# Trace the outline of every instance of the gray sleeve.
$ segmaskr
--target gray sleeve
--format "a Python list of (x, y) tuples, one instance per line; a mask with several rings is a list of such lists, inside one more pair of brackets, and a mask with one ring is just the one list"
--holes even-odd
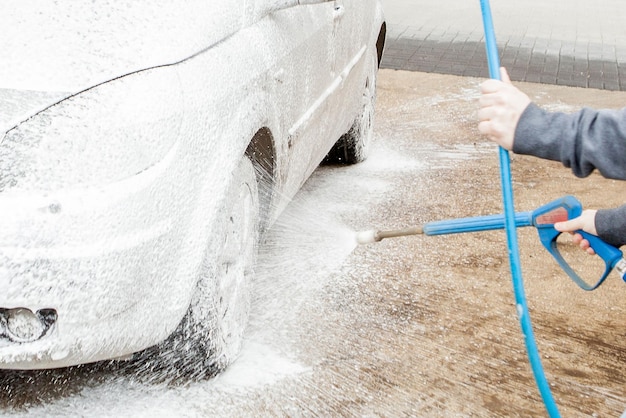
[(595, 219), (596, 232), (601, 239), (608, 243), (618, 247), (626, 244), (626, 205), (624, 205), (614, 209), (606, 209), (598, 210)]
[(596, 168), (602, 175), (607, 178), (626, 180), (626, 108), (619, 110), (596, 110), (585, 108), (575, 113), (548, 112), (531, 103), (522, 114), (516, 129), (513, 148), (513, 152), (561, 162), (579, 177), (586, 177)]
[[(626, 180), (626, 109), (616, 110), (594, 110), (586, 108), (576, 113), (568, 114), (557, 112), (548, 112), (531, 103), (522, 114), (516, 129), (513, 149), (515, 153), (529, 155), (561, 162), (567, 167), (571, 168), (574, 174), (579, 177), (587, 177), (594, 169), (598, 169), (603, 176), (609, 178)], [(601, 239), (617, 247), (626, 245), (626, 205), (613, 209), (604, 209), (597, 212), (595, 220), (596, 231)]]

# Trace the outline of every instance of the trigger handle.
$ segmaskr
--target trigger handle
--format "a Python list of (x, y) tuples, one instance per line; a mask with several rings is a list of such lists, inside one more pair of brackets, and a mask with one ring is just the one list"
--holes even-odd
[(561, 232), (557, 231), (552, 225), (544, 225), (537, 229), (541, 243), (557, 262), (561, 268), (577, 285), (586, 290), (592, 290), (588, 284), (572, 269), (560, 253), (557, 246), (557, 240)]
[(612, 245), (607, 243), (597, 236), (581, 230), (576, 232), (581, 234), (583, 238), (588, 240), (591, 248), (595, 251), (596, 255), (600, 256), (604, 260), (607, 270), (604, 277), (601, 279), (603, 280), (623, 257), (622, 251)]
[(589, 241), (591, 247), (593, 248), (597, 255), (601, 257), (605, 264), (605, 271), (599, 279), (594, 285), (590, 285), (580, 278), (576, 272), (572, 269), (559, 252), (557, 245), (557, 238), (562, 233), (554, 229), (554, 223), (574, 218), (578, 216), (582, 213), (582, 206), (580, 202), (572, 196), (565, 196), (541, 207), (533, 211), (532, 218), (533, 225), (536, 227), (541, 241), (543, 245), (557, 261), (560, 266), (568, 275), (573, 280), (584, 290), (592, 290), (598, 287), (606, 278), (623, 256), (620, 250), (613, 246), (605, 242), (598, 237), (583, 231), (576, 231)]
[(622, 254), (620, 250), (606, 243), (596, 236), (587, 233), (583, 231), (576, 231), (591, 243), (590, 245), (602, 259), (605, 265), (605, 269), (602, 275), (595, 283), (591, 285), (582, 279), (570, 266), (560, 253), (557, 244), (557, 240), (561, 233), (552, 227), (550, 228), (542, 228), (539, 232), (541, 242), (558, 263), (564, 272), (581, 288), (588, 291), (596, 289), (608, 276), (617, 262), (622, 258)]

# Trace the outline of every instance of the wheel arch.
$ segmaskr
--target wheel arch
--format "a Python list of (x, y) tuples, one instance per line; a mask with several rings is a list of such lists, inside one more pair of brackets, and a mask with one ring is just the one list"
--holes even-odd
[(378, 60), (378, 66), (380, 69), (380, 65), (382, 60), (386, 38), (386, 22), (383, 22), (379, 31), (379, 32), (376, 44)]
[(275, 181), (276, 163), (277, 163), (274, 137), (270, 129), (265, 126), (257, 130), (249, 143), (245, 152), (245, 156), (249, 158), (253, 164), (255, 171), (258, 186), (261, 208), (261, 224), (262, 230), (266, 228), (270, 220), (271, 206)]

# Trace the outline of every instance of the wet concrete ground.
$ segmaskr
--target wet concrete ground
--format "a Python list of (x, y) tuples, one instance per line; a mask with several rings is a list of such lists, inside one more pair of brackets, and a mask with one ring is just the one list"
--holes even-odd
[[(354, 248), (352, 231), (373, 228), (396, 228), (437, 220), (502, 212), (497, 148), (481, 139), (476, 129), (478, 79), (436, 74), (381, 70), (378, 87), (377, 140), (373, 154), (364, 164), (348, 167), (324, 166), (317, 170), (269, 236), (259, 264), (251, 319), (241, 357), (225, 374), (210, 380), (170, 386), (138, 380), (130, 370), (111, 371), (95, 366), (43, 375), (49, 384), (32, 387), (43, 377), (34, 373), (8, 381), (4, 375), (0, 414), (15, 416), (346, 416), (404, 416), (427, 417), (506, 416), (542, 417), (546, 415), (527, 360), (515, 309), (504, 232), (496, 231), (450, 236), (397, 238)], [(570, 281), (540, 244), (534, 229), (518, 231), (525, 286), (536, 338), (548, 380), (562, 416), (619, 416), (626, 407), (625, 304), (626, 285), (614, 274), (595, 292), (584, 292)], [(577, 196), (587, 208), (622, 205), (623, 183), (603, 179), (598, 175), (578, 180), (559, 164), (520, 156), (511, 156), (517, 210), (530, 210), (568, 193)], [(540, 105), (569, 112), (580, 106), (618, 107), (626, 101), (626, 93), (536, 84), (520, 84)]]

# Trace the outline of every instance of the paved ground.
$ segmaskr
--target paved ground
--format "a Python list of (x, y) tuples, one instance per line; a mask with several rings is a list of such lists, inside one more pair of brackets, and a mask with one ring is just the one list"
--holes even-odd
[[(502, 66), (508, 67), (512, 80), (611, 90), (626, 90), (626, 11), (621, 0), (600, 0), (592, 2), (580, 0), (531, 0), (523, 2), (491, 1), (491, 8)], [(467, 76), (488, 77), (480, 4), (479, 0), (445, 0), (435, 3), (425, 0), (383, 0), (388, 20), (387, 48), (381, 65), (386, 68)]]
[[(373, 228), (396, 229), (425, 222), (501, 212), (497, 149), (477, 133), (475, 114), (479, 78), (386, 69), (379, 72), (375, 146), (368, 161), (352, 166), (322, 166), (316, 171), (277, 222), (261, 248), (250, 321), (241, 357), (219, 378), (162, 385), (159, 379), (177, 375), (166, 360), (138, 366), (105, 363), (41, 372), (0, 372), (0, 416), (13, 418), (50, 417), (291, 417), (415, 417), (419, 418), (498, 417), (547, 417), (528, 362), (515, 307), (503, 230), (444, 236), (396, 238), (354, 248), (354, 231)], [(518, 229), (524, 283), (541, 360), (561, 415), (568, 418), (617, 417), (626, 409), (625, 285), (615, 273), (596, 291), (586, 293), (569, 280), (541, 244), (533, 227)], [(577, 196), (586, 207), (615, 206), (623, 202), (623, 182), (605, 180), (599, 174), (579, 180), (558, 163), (513, 154), (512, 165), (517, 210), (529, 210), (568, 193)], [(595, 107), (613, 107), (626, 102), (626, 92), (612, 92), (533, 83), (519, 83), (542, 107), (570, 111), (585, 103)]]

